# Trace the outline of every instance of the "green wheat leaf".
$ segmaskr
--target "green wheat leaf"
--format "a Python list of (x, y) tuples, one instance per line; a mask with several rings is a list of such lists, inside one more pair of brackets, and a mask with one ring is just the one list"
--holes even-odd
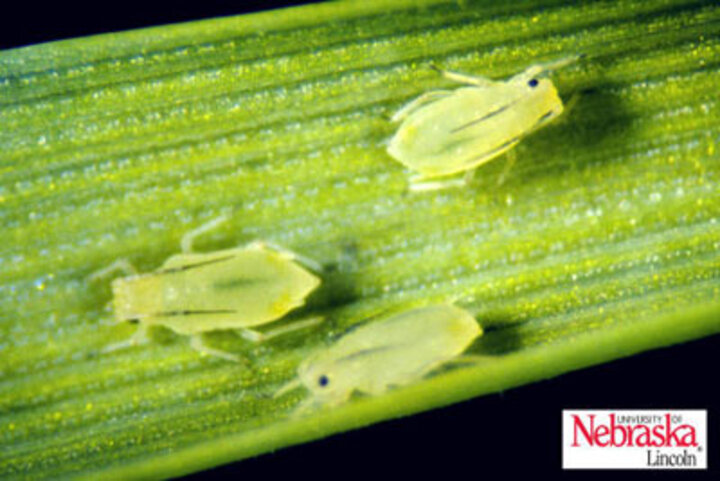
[[(714, 2), (683, 0), (558, 1), (472, 2), (376, 0), (327, 4), (58, 42), (0, 52), (0, 216), (4, 241), (0, 246), (0, 475), (11, 478), (156, 478), (180, 475), (389, 418), (409, 414), (720, 331), (720, 155), (720, 111), (717, 90), (720, 67), (720, 7)], [(244, 365), (202, 357), (189, 347), (187, 338), (159, 331), (151, 344), (104, 354), (103, 348), (130, 336), (135, 327), (113, 323), (109, 282), (88, 282), (86, 276), (119, 258), (128, 258), (142, 271), (150, 271), (179, 250), (181, 234), (227, 211), (231, 221), (197, 241), (200, 250), (225, 248), (258, 239), (270, 240), (322, 263), (323, 285), (291, 319), (320, 314), (323, 324), (255, 346), (228, 332), (209, 335), (209, 343), (245, 356)], [(452, 86), (429, 67), (433, 63), (452, 70), (503, 78), (536, 63), (584, 53), (582, 60), (552, 74), (561, 96), (580, 99), (563, 119), (525, 139), (516, 149), (518, 161), (502, 186), (496, 186), (504, 158), (480, 167), (470, 188), (415, 194), (407, 192), (408, 173), (385, 153), (384, 144), (396, 128), (387, 120), (397, 108), (426, 90)], [(349, 328), (386, 309), (451, 300), (474, 313), (487, 332), (469, 351), (487, 357), (486, 364), (445, 370), (414, 385), (379, 397), (358, 397), (346, 405), (302, 418), (289, 414), (309, 394), (301, 389), (275, 400), (271, 395), (294, 376), (296, 366), (307, 354), (332, 342)]]

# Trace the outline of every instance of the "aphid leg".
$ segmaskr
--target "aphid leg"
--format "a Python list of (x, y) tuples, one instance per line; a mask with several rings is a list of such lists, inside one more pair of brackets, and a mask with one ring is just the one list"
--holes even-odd
[(107, 353), (132, 347), (144, 344), (150, 341), (150, 337), (148, 331), (148, 327), (141, 323), (133, 335), (126, 340), (108, 345), (101, 350), (102, 353)]
[(558, 117), (562, 117), (557, 122), (564, 122), (567, 118), (569, 112), (574, 109), (580, 99), (581, 93), (575, 92), (565, 104), (563, 109), (553, 115), (548, 121), (552, 120)]
[(202, 334), (196, 334), (191, 337), (190, 346), (197, 351), (204, 355), (214, 356), (222, 358), (230, 361), (239, 362), (241, 361), (240, 357), (225, 351), (213, 348), (207, 345)]
[(444, 70), (432, 64), (430, 67), (438, 72), (446, 78), (455, 82), (472, 85), (480, 87), (488, 87), (493, 85), (497, 82), (482, 76), (473, 76), (466, 74)]
[(285, 384), (278, 389), (273, 395), (274, 399), (278, 398), (285, 394), (303, 386), (301, 382), (297, 377), (291, 381)]
[(515, 164), (517, 157), (515, 150), (509, 150), (506, 154), (507, 160), (505, 166), (503, 170), (499, 176), (497, 182), (497, 186), (501, 186), (505, 181), (510, 171)]
[(435, 91), (426, 92), (404, 106), (392, 115), (391, 120), (393, 122), (398, 122), (407, 117), (407, 116), (421, 107), (445, 97), (446, 97), (453, 92), (446, 90), (433, 90)]
[(291, 412), (291, 417), (296, 418), (307, 414), (313, 411), (319, 407), (319, 403), (313, 398), (311, 397), (306, 399), (299, 403), (295, 409)]
[(229, 217), (227, 213), (223, 213), (223, 214), (192, 230), (183, 235), (181, 242), (181, 251), (184, 253), (193, 253), (193, 243), (195, 238), (218, 227), (221, 224), (227, 221)]
[(108, 276), (114, 272), (119, 271), (123, 273), (127, 276), (138, 275), (137, 271), (127, 259), (119, 259), (108, 266), (91, 274), (87, 278), (88, 282), (93, 282)]
[(564, 112), (568, 112), (575, 108), (580, 98), (580, 93), (576, 92), (575, 92), (566, 103), (564, 107)]
[(247, 245), (247, 248), (263, 249), (268, 248), (284, 256), (289, 260), (296, 261), (313, 271), (319, 273), (323, 271), (322, 265), (311, 259), (291, 251), (271, 242), (265, 241), (255, 241)]
[(261, 332), (247, 328), (239, 329), (239, 334), (246, 340), (257, 343), (266, 341), (273, 338), (284, 334), (316, 325), (323, 321), (323, 317), (319, 316), (315, 316), (306, 319), (294, 322), (288, 325), (263, 332)]
[(471, 169), (466, 171), (463, 177), (463, 181), (465, 186), (469, 186), (473, 183), (475, 173), (475, 169)]
[(466, 186), (466, 181), (463, 179), (448, 179), (437, 181), (424, 181), (424, 176), (414, 176), (410, 178), (409, 190), (413, 192), (422, 192), (440, 190), (444, 189), (462, 187)]

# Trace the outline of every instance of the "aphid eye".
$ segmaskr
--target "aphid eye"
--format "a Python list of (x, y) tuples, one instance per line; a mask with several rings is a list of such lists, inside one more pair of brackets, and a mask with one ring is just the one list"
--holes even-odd
[(538, 84), (538, 80), (534, 78), (528, 81), (528, 86), (530, 86), (532, 88), (536, 87)]
[(325, 375), (321, 375), (318, 379), (318, 385), (322, 387), (324, 387), (328, 385), (329, 383), (329, 378)]

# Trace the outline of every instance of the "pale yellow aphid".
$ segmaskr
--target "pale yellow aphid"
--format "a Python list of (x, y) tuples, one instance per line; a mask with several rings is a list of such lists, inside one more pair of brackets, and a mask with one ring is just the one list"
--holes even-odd
[[(191, 346), (202, 352), (237, 361), (237, 356), (205, 346), (201, 334), (209, 331), (235, 329), (246, 339), (256, 342), (319, 322), (316, 317), (265, 333), (250, 329), (279, 319), (293, 309), (303, 305), (306, 297), (320, 285), (321, 280), (298, 263), (298, 256), (288, 251), (257, 241), (246, 246), (205, 253), (192, 253), (192, 242), (195, 237), (214, 228), (227, 219), (220, 217), (186, 234), (181, 241), (182, 252), (167, 259), (163, 265), (154, 272), (138, 274), (127, 261), (121, 260), (90, 277), (99, 278), (119, 269), (128, 272), (129, 276), (114, 279), (112, 283), (114, 313), (117, 321), (136, 321), (140, 323), (137, 333), (128, 341), (110, 346), (106, 351), (118, 349), (147, 340), (146, 329), (151, 326), (163, 326), (178, 333), (192, 336)], [(319, 270), (310, 260), (302, 259), (303, 263)]]
[[(471, 86), (450, 90), (438, 90), (427, 92), (400, 109), (391, 119), (395, 122), (402, 122), (387, 148), (387, 152), (394, 158), (419, 175), (412, 179), (412, 190), (426, 190), (460, 184), (456, 181), (436, 182), (423, 182), (429, 179), (470, 172), (477, 167), (512, 149), (522, 138), (551, 122), (563, 112), (563, 104), (551, 79), (540, 77), (543, 73), (575, 61), (577, 56), (548, 64), (532, 66), (504, 82), (442, 70), (444, 77)], [(501, 180), (514, 161), (511, 156)]]
[(353, 329), (331, 346), (312, 354), (299, 365), (296, 379), (281, 388), (274, 396), (277, 397), (302, 385), (311, 393), (311, 397), (300, 407), (300, 411), (312, 406), (332, 406), (346, 402), (355, 391), (376, 396), (393, 387), (414, 383), (439, 366), (456, 358), (483, 332), (473, 316), (461, 308), (448, 304), (438, 304), (403, 311)]

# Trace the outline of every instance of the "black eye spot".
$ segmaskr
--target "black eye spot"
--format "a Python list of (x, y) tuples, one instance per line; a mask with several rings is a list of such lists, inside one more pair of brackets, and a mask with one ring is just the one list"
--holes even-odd
[(328, 385), (329, 383), (329, 378), (325, 375), (321, 375), (318, 379), (318, 385), (322, 387), (324, 387)]
[(532, 88), (536, 87), (538, 84), (538, 80), (534, 78), (528, 81), (528, 85)]

